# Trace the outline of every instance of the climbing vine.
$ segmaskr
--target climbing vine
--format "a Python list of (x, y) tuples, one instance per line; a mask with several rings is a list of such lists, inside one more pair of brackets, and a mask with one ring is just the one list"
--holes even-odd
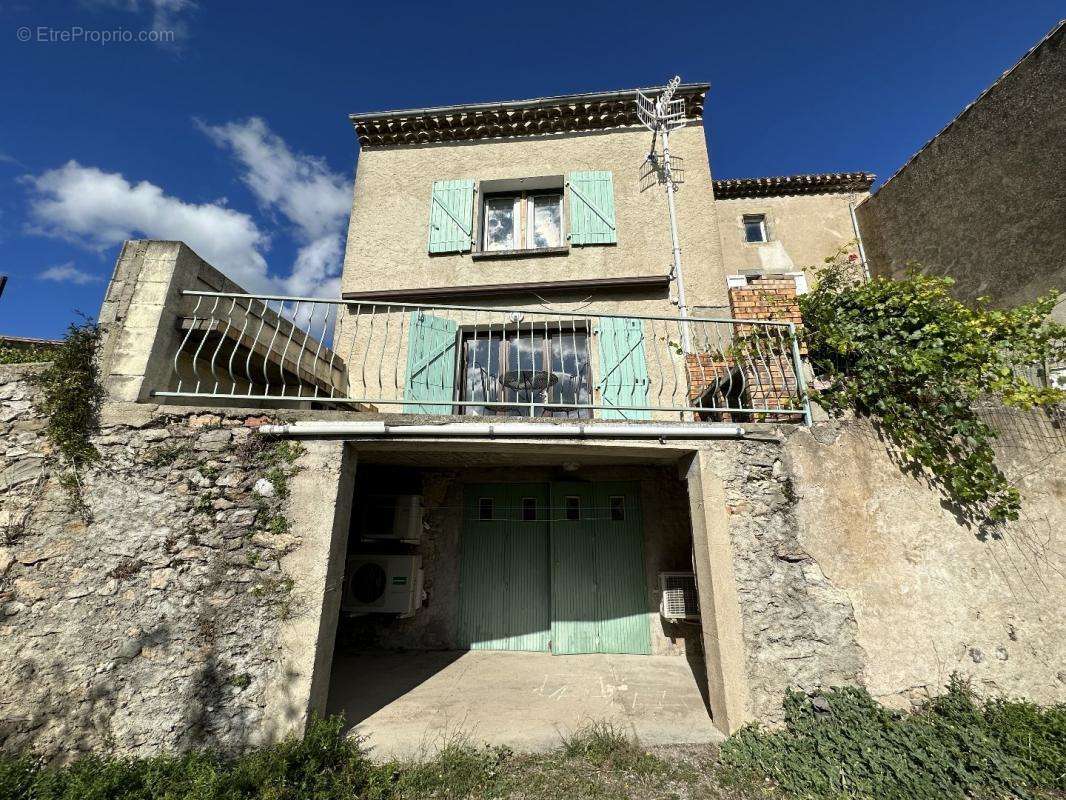
[(832, 413), (849, 409), (874, 419), (906, 468), (927, 476), (952, 500), (961, 514), (976, 524), (997, 523), (1018, 518), (1021, 496), (995, 462), (993, 443), (997, 433), (976, 413), (977, 402), (990, 397), (1020, 409), (1054, 405), (1066, 399), (1066, 391), (1046, 385), (1050, 366), (1066, 361), (1066, 327), (1046, 321), (1055, 303), (1055, 294), (1011, 309), (993, 309), (983, 300), (970, 307), (949, 295), (952, 279), (910, 272), (904, 280), (863, 280), (854, 257), (841, 251), (816, 272), (817, 287), (800, 299), (810, 357), (820, 386), (812, 395)]
[(81, 324), (71, 323), (63, 343), (52, 349), (50, 365), (32, 379), (38, 388), (35, 404), (38, 412), (47, 419), (46, 435), (58, 451), (66, 468), (59, 476), (59, 481), (66, 489), (73, 505), (80, 510), (85, 510), (80, 490), (82, 466), (99, 458), (90, 438), (99, 430), (99, 412), (104, 393), (95, 356), (101, 332), (96, 324), (88, 321)]

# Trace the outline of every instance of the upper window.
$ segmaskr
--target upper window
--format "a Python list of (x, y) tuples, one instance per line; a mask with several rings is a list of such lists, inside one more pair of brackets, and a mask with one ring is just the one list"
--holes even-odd
[(745, 241), (749, 243), (758, 243), (768, 241), (765, 215), (759, 214), (743, 215), (743, 221), (745, 237)]
[(562, 218), (562, 193), (540, 191), (485, 195), (481, 239), (481, 249), (486, 252), (563, 247)]

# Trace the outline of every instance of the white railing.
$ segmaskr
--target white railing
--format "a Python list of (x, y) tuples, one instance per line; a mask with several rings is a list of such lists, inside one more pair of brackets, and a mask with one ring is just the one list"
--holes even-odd
[[(631, 419), (690, 417), (711, 420), (810, 420), (799, 346), (793, 324), (723, 318), (649, 316), (400, 303), (185, 291), (171, 383), (153, 394), (168, 397), (354, 405), (413, 413)], [(687, 326), (689, 346), (682, 348)]]

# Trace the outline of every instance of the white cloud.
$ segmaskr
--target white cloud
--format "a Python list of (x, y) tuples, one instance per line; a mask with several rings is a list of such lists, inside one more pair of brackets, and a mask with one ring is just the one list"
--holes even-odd
[(339, 290), (339, 275), (343, 253), (343, 237), (350, 208), (352, 192), (350, 181), (343, 175), (331, 171), (324, 159), (293, 152), (284, 140), (272, 132), (261, 118), (253, 117), (246, 120), (214, 126), (197, 121), (197, 125), (218, 145), (230, 151), (242, 169), (242, 179), (264, 209), (279, 212), (294, 226), (297, 238), (302, 242), (291, 276), (286, 280), (286, 291), (295, 294), (335, 295)]
[(194, 204), (165, 194), (160, 187), (144, 180), (133, 185), (121, 175), (82, 165), (73, 160), (60, 167), (23, 180), (31, 187), (30, 214), (38, 231), (97, 249), (112, 247), (130, 238), (143, 237), (184, 241), (201, 256), (250, 291), (268, 291), (277, 289), (277, 284), (267, 274), (267, 264), (261, 252), (269, 247), (269, 237), (261, 231), (250, 216), (216, 203)]
[(118, 9), (138, 14), (146, 9), (152, 13), (151, 29), (155, 31), (173, 31), (175, 40), (169, 41), (161, 39), (160, 44), (174, 46), (187, 35), (187, 24), (183, 16), (196, 10), (198, 6), (195, 0), (82, 0), (89, 7)]
[(136, 237), (183, 240), (203, 258), (250, 291), (333, 297), (338, 296), (344, 237), (351, 200), (351, 181), (330, 169), (323, 159), (295, 152), (258, 117), (215, 126), (196, 123), (214, 143), (230, 152), (238, 164), (241, 178), (266, 213), (279, 214), (290, 223), (299, 248), (288, 276), (270, 275), (263, 253), (270, 247), (270, 238), (249, 214), (229, 208), (224, 200), (196, 204), (166, 194), (161, 187), (146, 181), (133, 184), (120, 173), (108, 172), (72, 161), (56, 169), (22, 179), (31, 188), (30, 217), (37, 232), (59, 237), (96, 249), (105, 249)]
[(81, 285), (102, 281), (101, 277), (82, 270), (74, 266), (74, 262), (70, 261), (62, 264), (50, 267), (39, 273), (38, 279), (62, 283), (70, 283)]

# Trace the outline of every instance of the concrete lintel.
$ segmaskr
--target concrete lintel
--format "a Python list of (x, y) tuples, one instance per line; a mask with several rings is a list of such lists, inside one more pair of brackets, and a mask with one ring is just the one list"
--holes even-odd
[(725, 735), (730, 735), (751, 719), (741, 613), (733, 564), (733, 552), (730, 539), (724, 486), (711, 465), (712, 452), (702, 449), (692, 453), (680, 469), (688, 485), (695, 571), (701, 611), (701, 623), (708, 683), (709, 700), (714, 723)]

